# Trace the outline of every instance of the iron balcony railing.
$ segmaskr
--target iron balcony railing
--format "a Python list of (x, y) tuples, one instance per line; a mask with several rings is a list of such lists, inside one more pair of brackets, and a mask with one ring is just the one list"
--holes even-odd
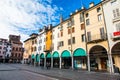
[(93, 42), (98, 42), (102, 41), (107, 40), (107, 33), (102, 33), (104, 34), (97, 34), (90, 36), (87, 37), (87, 41), (88, 43)]

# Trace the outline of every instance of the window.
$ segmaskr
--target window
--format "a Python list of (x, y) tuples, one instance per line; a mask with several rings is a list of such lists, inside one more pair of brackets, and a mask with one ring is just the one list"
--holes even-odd
[(32, 46), (34, 43), (34, 41), (32, 41)]
[(75, 44), (75, 37), (72, 37), (72, 43)]
[(12, 50), (14, 51), (15, 48), (13, 46)]
[(72, 33), (76, 32), (75, 31), (74, 27), (72, 27)]
[(68, 21), (68, 24), (67, 24), (69, 28), (71, 25), (71, 21)]
[(117, 23), (116, 26), (116, 31), (120, 31), (120, 23)]
[(17, 57), (17, 53), (13, 56), (16, 57)]
[(80, 22), (84, 22), (84, 13), (80, 13)]
[(90, 40), (91, 42), (91, 32), (87, 32), (88, 43)]
[(117, 9), (113, 10), (113, 14), (114, 18), (116, 18), (120, 17), (120, 12), (118, 7)]
[(64, 42), (62, 41), (60, 41), (59, 44), (59, 46), (64, 46)]
[(68, 39), (68, 45), (72, 44), (71, 43), (71, 39)]
[(36, 47), (34, 47), (34, 51), (36, 51)]
[(85, 42), (85, 34), (82, 34), (81, 36), (82, 38), (82, 42)]
[(61, 38), (63, 35), (63, 31), (61, 31)]
[(86, 25), (90, 25), (90, 20), (88, 19), (86, 19)]
[(86, 12), (86, 19), (89, 15), (88, 12), (87, 14)]
[(102, 15), (100, 13), (98, 16), (98, 21), (102, 21)]
[(39, 46), (38, 49), (39, 52), (41, 50), (41, 46)]
[(16, 51), (18, 51), (18, 48), (16, 48)]
[(74, 25), (74, 18), (71, 18), (71, 25)]
[(100, 12), (101, 8), (99, 8), (101, 7), (97, 8), (97, 12)]
[(68, 34), (72, 33), (71, 32), (70, 28), (68, 28)]
[(100, 28), (100, 34), (102, 39), (106, 38), (105, 37), (105, 35), (104, 28)]
[(84, 24), (81, 24), (81, 30), (84, 30), (85, 28)]

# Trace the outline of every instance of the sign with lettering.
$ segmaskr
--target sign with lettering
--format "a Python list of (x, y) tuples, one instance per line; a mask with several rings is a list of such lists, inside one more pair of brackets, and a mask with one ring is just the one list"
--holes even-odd
[(118, 32), (114, 32), (113, 35), (116, 36), (120, 36), (120, 31), (116, 31)]

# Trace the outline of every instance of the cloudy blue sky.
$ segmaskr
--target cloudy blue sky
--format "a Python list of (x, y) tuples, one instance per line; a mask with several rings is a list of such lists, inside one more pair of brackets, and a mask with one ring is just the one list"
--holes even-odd
[(81, 5), (85, 5), (83, 6), (88, 7), (90, 2), (94, 2), (96, 5), (99, 1), (100, 3), (100, 0), (0, 0), (0, 38), (6, 38), (8, 39), (9, 34), (20, 35), (21, 35), (21, 40), (23, 41), (28, 38), (31, 33), (37, 33), (39, 28), (41, 28), (46, 25), (51, 24), (55, 25), (59, 23), (59, 18), (60, 14), (62, 14), (64, 18), (69, 17), (69, 15), (70, 13), (75, 11), (76, 9), (80, 9)]

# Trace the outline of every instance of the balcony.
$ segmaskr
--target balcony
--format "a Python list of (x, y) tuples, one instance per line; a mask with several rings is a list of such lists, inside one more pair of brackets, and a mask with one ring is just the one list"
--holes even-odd
[(48, 47), (44, 48), (44, 52), (50, 52), (54, 49), (53, 48), (51, 45), (50, 48), (46, 48)]
[(95, 43), (107, 40), (107, 34), (105, 33), (103, 34), (98, 34), (90, 36), (89, 37), (88, 39), (87, 37), (87, 43)]
[(110, 34), (111, 38), (111, 39), (115, 41), (116, 40), (120, 40), (120, 31), (115, 31), (117, 32), (114, 32)]
[(117, 17), (113, 19), (113, 23), (119, 21), (120, 21), (120, 16)]

